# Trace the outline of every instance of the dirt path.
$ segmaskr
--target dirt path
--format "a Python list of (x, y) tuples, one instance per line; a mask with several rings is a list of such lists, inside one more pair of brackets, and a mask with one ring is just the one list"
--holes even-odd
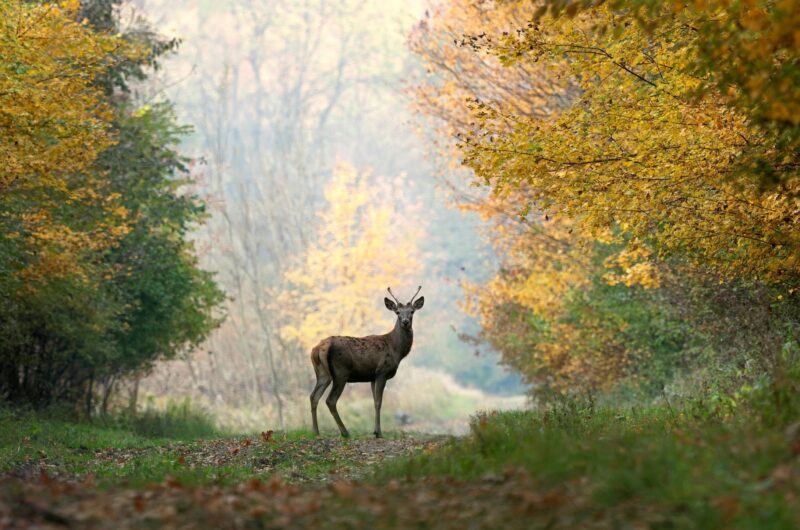
[[(436, 450), (447, 438), (423, 436), (406, 436), (381, 440), (366, 438), (343, 440), (334, 437), (286, 439), (266, 433), (260, 437), (245, 437), (135, 449), (112, 449), (93, 452), (83, 464), (87, 470), (130, 470), (127, 466), (171, 463), (176, 474), (137, 485), (130, 474), (102, 484), (92, 471), (80, 473), (66, 461), (57, 462), (47, 458), (21, 465), (0, 480), (0, 529), (219, 529), (257, 529), (372, 530), (443, 529), (447, 530), (655, 528), (662, 523), (657, 513), (641, 509), (634, 500), (603, 511), (592, 505), (592, 486), (582, 478), (548, 489), (525, 471), (509, 469), (504, 473), (462, 482), (448, 478), (379, 481), (369, 475), (370, 470), (397, 456)], [(189, 482), (192, 473), (176, 476), (181, 472), (216, 470), (217, 475), (202, 475), (196, 483)], [(223, 476), (221, 469), (238, 470), (239, 475)], [(624, 520), (636, 520), (639, 526), (619, 526)]]
[(525, 473), (509, 473), (502, 476), (490, 476), (470, 482), (458, 482), (446, 479), (418, 481), (393, 481), (386, 484), (341, 480), (325, 484), (286, 484), (277, 475), (265, 482), (255, 479), (231, 486), (213, 485), (186, 487), (178, 483), (159, 483), (140, 490), (125, 488), (102, 490), (75, 483), (0, 483), (0, 528), (37, 528), (136, 529), (153, 528), (186, 529), (203, 528), (325, 529), (462, 529), (613, 528), (607, 514), (593, 514), (585, 509), (587, 496), (581, 484), (568, 485), (557, 490), (537, 491), (535, 482)]
[[(174, 468), (176, 476), (186, 475), (189, 471), (224, 470), (237, 476), (265, 479), (276, 473), (287, 483), (321, 483), (343, 479), (353, 480), (363, 477), (371, 467), (389, 459), (436, 447), (449, 437), (442, 436), (414, 435), (400, 435), (386, 439), (377, 439), (370, 437), (347, 439), (331, 436), (318, 438), (299, 437), (294, 439), (279, 433), (264, 432), (259, 436), (228, 438), (159, 446), (128, 448), (113, 448), (91, 451), (83, 447), (75, 448), (71, 454), (52, 457), (40, 452), (39, 458), (22, 461), (5, 474), (5, 478), (14, 478), (27, 481), (54, 480), (64, 483), (102, 482), (106, 484), (134, 482), (142, 478), (136, 472), (136, 468), (153, 467), (156, 473), (160, 467)], [(224, 474), (219, 476), (207, 476), (209, 480), (225, 479)]]
[[(115, 448), (92, 451), (80, 446), (73, 453), (55, 458), (42, 453), (39, 458), (21, 462), (0, 478), (0, 528), (142, 528), (157, 527), (180, 528), (263, 527), (266, 520), (272, 521), (267, 527), (280, 527), (291, 522), (284, 517), (287, 509), (294, 514), (302, 505), (308, 516), (319, 509), (321, 499), (351, 492), (372, 469), (389, 459), (422, 451), (430, 451), (448, 439), (444, 437), (398, 435), (388, 439), (361, 438), (345, 440), (335, 437), (290, 439), (280, 434), (265, 433), (255, 437), (243, 437), (135, 448)], [(162, 480), (148, 481), (135, 471), (153, 467), (157, 473), (164, 465), (176, 471), (163, 475)]]

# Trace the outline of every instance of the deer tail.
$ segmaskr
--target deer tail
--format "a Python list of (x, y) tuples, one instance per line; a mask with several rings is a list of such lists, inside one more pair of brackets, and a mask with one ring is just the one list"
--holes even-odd
[(311, 350), (311, 361), (315, 371), (318, 376), (322, 373), (332, 376), (331, 369), (329, 363), (329, 355), (331, 343), (331, 339), (327, 337)]

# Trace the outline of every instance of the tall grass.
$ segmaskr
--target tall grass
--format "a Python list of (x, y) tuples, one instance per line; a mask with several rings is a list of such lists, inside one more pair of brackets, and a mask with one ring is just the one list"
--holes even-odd
[(584, 484), (598, 510), (614, 510), (633, 505), (650, 514), (658, 514), (669, 528), (786, 528), (800, 528), (800, 413), (800, 362), (781, 366), (759, 386), (744, 388), (722, 400), (719, 396), (698, 396), (678, 402), (663, 401), (646, 405), (622, 407), (598, 406), (589, 401), (567, 399), (540, 410), (483, 414), (473, 418), (469, 437), (453, 441), (439, 451), (385, 464), (373, 478), (380, 482), (396, 479), (418, 480), (430, 477), (449, 477), (461, 480), (504, 475), (508, 469), (526, 470), (543, 490), (567, 484)]
[(118, 414), (97, 419), (96, 423), (120, 429), (127, 429), (138, 435), (149, 438), (164, 438), (186, 440), (219, 436), (225, 434), (217, 425), (215, 417), (209, 412), (193, 404), (191, 400), (187, 398), (180, 401), (169, 400), (163, 408), (156, 407), (153, 403), (149, 403), (143, 410), (133, 413), (125, 411)]

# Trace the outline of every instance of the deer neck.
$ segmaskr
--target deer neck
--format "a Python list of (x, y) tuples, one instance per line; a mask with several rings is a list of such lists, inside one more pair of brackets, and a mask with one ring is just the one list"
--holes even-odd
[(409, 354), (413, 341), (413, 329), (404, 329), (401, 324), (399, 319), (397, 319), (393, 330), (389, 334), (395, 352), (399, 353), (399, 358), (402, 359)]

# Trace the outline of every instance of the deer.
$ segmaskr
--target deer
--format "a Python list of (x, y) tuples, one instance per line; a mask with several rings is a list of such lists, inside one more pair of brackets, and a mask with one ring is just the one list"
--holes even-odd
[(337, 411), (337, 403), (347, 383), (357, 383), (370, 382), (375, 410), (375, 423), (374, 434), (376, 438), (382, 438), (380, 415), (384, 389), (387, 381), (395, 376), (400, 363), (410, 352), (413, 341), (413, 331), (412, 326), (414, 313), (424, 306), (424, 296), (414, 300), (423, 286), (419, 286), (415, 294), (407, 304), (402, 304), (394, 295), (390, 287), (386, 289), (394, 300), (384, 297), (385, 307), (396, 314), (397, 318), (393, 329), (385, 334), (362, 337), (332, 336), (324, 339), (311, 350), (311, 360), (316, 376), (316, 384), (310, 395), (313, 429), (314, 435), (319, 436), (317, 416), (317, 405), (328, 386), (332, 383), (332, 388), (326, 400), (327, 405), (338, 427), (342, 437), (347, 438), (349, 434)]

